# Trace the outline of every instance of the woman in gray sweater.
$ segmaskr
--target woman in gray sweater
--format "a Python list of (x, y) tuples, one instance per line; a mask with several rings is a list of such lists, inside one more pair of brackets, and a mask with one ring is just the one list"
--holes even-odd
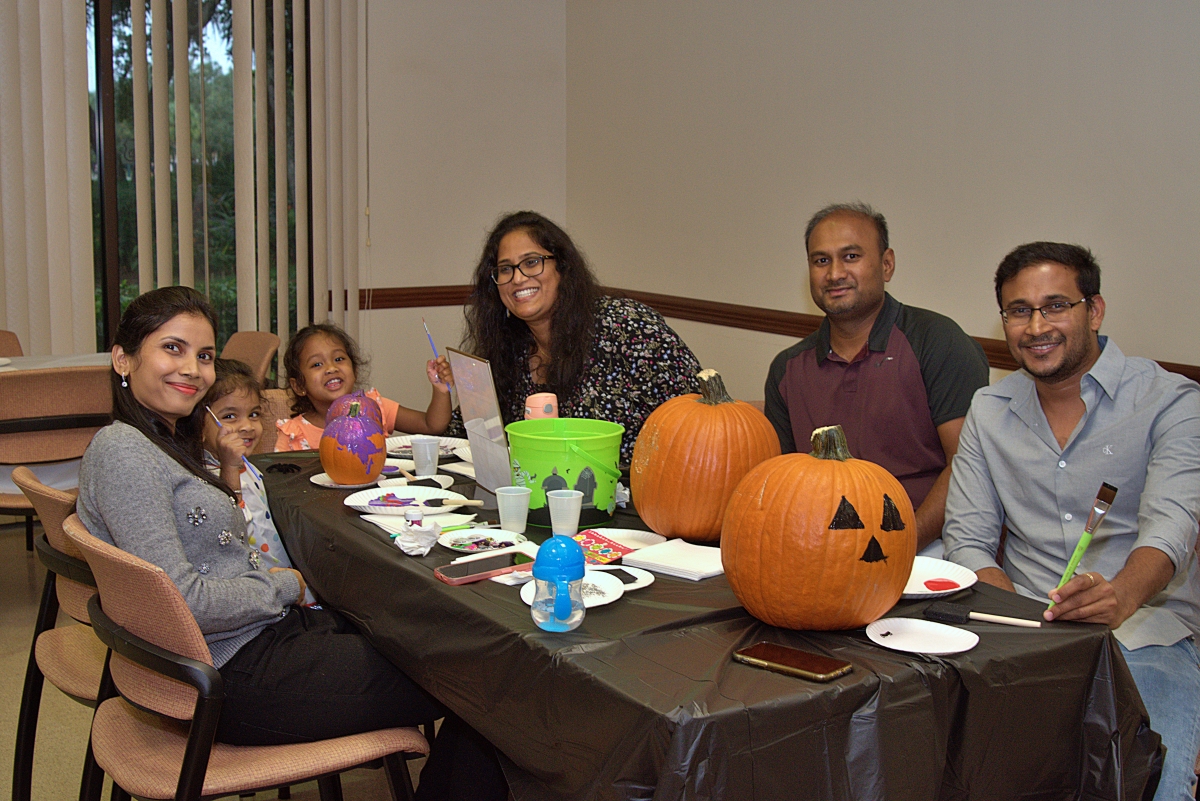
[(306, 587), (300, 572), (289, 568), (268, 568), (246, 541), (246, 526), (239, 488), (227, 486), (202, 467), (200, 400), (214, 380), (216, 317), (206, 298), (188, 287), (165, 287), (135, 298), (124, 314), (112, 346), (114, 423), (98, 432), (81, 463), (78, 512), (86, 527), (96, 536), (163, 568), (180, 590), (205, 637), (227, 692), (216, 739), (241, 746), (311, 741), (445, 717), (420, 778), (417, 798), (505, 799), (508, 790), (492, 746), (423, 691), (375, 649), (345, 618), (331, 610), (296, 606)]

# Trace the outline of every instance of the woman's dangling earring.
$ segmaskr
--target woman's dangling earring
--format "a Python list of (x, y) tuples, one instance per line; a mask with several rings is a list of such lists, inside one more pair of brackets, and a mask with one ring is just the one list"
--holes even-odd
[(506, 306), (506, 310), (505, 317), (507, 319), (509, 319), (511, 315), (510, 311)]
[(127, 388), (128, 384), (126, 374), (122, 374), (122, 378), (121, 385), (123, 388)]

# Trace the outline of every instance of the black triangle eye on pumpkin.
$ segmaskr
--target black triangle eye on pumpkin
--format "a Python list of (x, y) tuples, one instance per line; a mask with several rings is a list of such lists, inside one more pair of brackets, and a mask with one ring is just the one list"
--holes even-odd
[(902, 531), (906, 529), (900, 511), (890, 497), (886, 493), (883, 496), (883, 513), (881, 527), (881, 531)]
[(865, 529), (865, 525), (853, 505), (852, 505), (843, 494), (839, 505), (829, 526), (829, 530), (842, 530)]

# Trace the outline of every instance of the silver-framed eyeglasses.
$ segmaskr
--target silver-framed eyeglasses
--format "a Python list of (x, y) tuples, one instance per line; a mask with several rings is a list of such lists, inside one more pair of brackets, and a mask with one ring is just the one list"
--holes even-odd
[(1093, 296), (1086, 296), (1076, 302), (1058, 301), (1038, 307), (1020, 306), (1000, 310), (1000, 314), (1005, 324), (1014, 325), (1028, 324), (1032, 318), (1033, 312), (1040, 312), (1045, 320), (1052, 322), (1059, 322), (1067, 318), (1072, 308), (1089, 300)]
[(524, 258), (517, 264), (500, 264), (490, 272), (492, 279), (496, 285), (503, 285), (512, 281), (515, 276), (515, 271), (519, 270), (524, 276), (530, 278), (540, 275), (544, 270), (546, 260), (555, 260), (553, 255), (532, 254)]

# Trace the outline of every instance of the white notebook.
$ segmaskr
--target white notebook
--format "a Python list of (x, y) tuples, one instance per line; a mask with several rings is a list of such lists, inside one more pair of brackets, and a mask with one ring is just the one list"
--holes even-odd
[(712, 577), (723, 573), (720, 548), (691, 544), (679, 539), (674, 539), (637, 550), (624, 556), (622, 560), (622, 564), (686, 579), (699, 580)]

